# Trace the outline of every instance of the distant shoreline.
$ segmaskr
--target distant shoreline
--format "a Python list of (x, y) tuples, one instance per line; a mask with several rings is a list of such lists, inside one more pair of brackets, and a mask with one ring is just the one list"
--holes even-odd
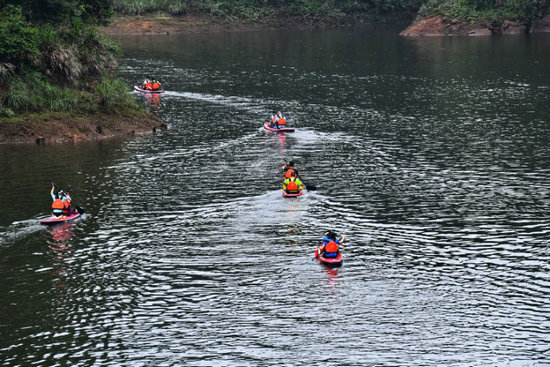
[(158, 35), (181, 34), (210, 33), (246, 31), (260, 30), (307, 29), (334, 28), (370, 25), (375, 24), (364, 17), (347, 17), (340, 19), (326, 18), (305, 19), (301, 17), (290, 17), (277, 19), (270, 21), (253, 22), (241, 20), (228, 20), (207, 15), (193, 15), (173, 16), (162, 14), (154, 14), (139, 16), (116, 16), (112, 18), (110, 25), (99, 28), (105, 35)]
[[(275, 22), (266, 20), (257, 22), (233, 19), (229, 20), (207, 15), (190, 14), (179, 16), (173, 16), (165, 14), (153, 14), (140, 16), (116, 16), (112, 18), (111, 24), (100, 28), (105, 35), (158, 35), (181, 34), (212, 33), (263, 30), (272, 30), (295, 29), (300, 30), (338, 28), (373, 25), (378, 23), (366, 16), (350, 16), (337, 19), (331, 18), (316, 18), (310, 19), (299, 17), (276, 18)], [(475, 36), (512, 35), (532, 33), (550, 33), (550, 14), (532, 24), (528, 24), (505, 21), (501, 24), (470, 23), (466, 21), (454, 20), (449, 21), (439, 17), (429, 17), (414, 21), (409, 17), (397, 17), (394, 21), (408, 19), (409, 25), (399, 35), (412, 37), (433, 36)]]

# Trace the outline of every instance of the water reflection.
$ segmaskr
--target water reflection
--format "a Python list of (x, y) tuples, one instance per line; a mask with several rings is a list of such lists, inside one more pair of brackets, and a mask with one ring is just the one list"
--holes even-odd
[(144, 95), (149, 112), (153, 113), (157, 113), (159, 112), (159, 108), (161, 101), (161, 94), (157, 93), (145, 93)]

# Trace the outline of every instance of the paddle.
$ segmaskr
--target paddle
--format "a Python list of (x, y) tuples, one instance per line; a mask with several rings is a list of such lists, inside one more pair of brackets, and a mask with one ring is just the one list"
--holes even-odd
[[(74, 206), (72, 201), (71, 199), (71, 205), (77, 210), (79, 214), (83, 215), (85, 211), (84, 210), (81, 206), (78, 205), (78, 203), (74, 202)], [(72, 190), (71, 186), (69, 186), (67, 192), (70, 196), (71, 189)]]
[(302, 180), (302, 182), (307, 190), (311, 191), (315, 191), (316, 189), (316, 185), (312, 182), (307, 182), (304, 180)]

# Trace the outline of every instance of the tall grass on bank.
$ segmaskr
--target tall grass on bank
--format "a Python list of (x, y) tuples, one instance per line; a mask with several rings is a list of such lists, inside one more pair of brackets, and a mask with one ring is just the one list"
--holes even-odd
[(48, 111), (82, 113), (101, 111), (115, 112), (137, 108), (135, 102), (129, 97), (126, 86), (116, 78), (117, 58), (119, 54), (118, 47), (99, 32), (95, 26), (87, 23), (77, 17), (66, 23), (56, 24), (43, 23), (35, 24), (28, 21), (21, 7), (12, 5), (4, 6), (0, 5), (0, 115), (11, 116), (16, 113)]

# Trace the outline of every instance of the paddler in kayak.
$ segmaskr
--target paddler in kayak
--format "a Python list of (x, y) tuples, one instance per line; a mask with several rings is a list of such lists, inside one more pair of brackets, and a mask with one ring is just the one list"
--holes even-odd
[(152, 81), (152, 85), (151, 86), (153, 91), (157, 91), (157, 90), (161, 89), (161, 85), (157, 80), (153, 79)]
[(283, 116), (281, 111), (277, 112), (273, 111), (269, 121), (269, 127), (276, 129), (285, 128), (286, 126), (286, 118)]
[(58, 217), (63, 216), (67, 216), (72, 214), (73, 209), (71, 206), (71, 198), (69, 192), (65, 193), (62, 189), (55, 193), (55, 185), (53, 185), (50, 193), (53, 201), (52, 204), (52, 212), (54, 216)]
[(287, 162), (289, 163), (285, 163), (285, 165), (283, 165), (282, 169), (285, 180), (286, 179), (291, 177), (291, 173), (294, 172), (296, 175), (296, 177), (300, 177), (300, 176), (298, 172), (294, 167), (294, 162), (292, 161)]
[(300, 179), (294, 171), (290, 173), (290, 177), (285, 179), (283, 183), (283, 189), (286, 193), (291, 194), (296, 194), (300, 192), (303, 188), (303, 184)]
[(286, 118), (283, 116), (281, 111), (279, 111), (278, 114), (278, 119), (276, 122), (276, 128), (278, 129), (282, 128), (286, 128)]
[(319, 248), (319, 256), (326, 258), (336, 258), (339, 253), (339, 245), (345, 241), (345, 235), (339, 240), (336, 233), (332, 231), (328, 231), (324, 236), (322, 240), (322, 244)]
[(151, 78), (150, 80), (149, 76), (146, 76), (142, 84), (142, 89), (146, 89), (147, 84), (150, 83), (151, 83)]

